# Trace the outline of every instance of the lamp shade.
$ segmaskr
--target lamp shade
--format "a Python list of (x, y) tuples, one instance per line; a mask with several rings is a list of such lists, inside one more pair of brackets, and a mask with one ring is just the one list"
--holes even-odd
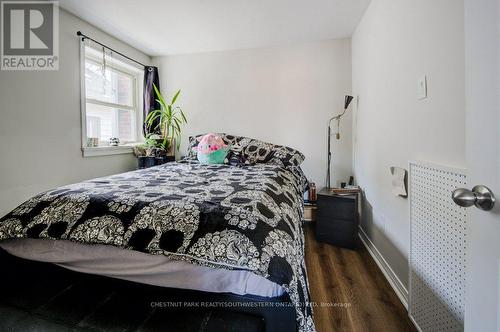
[(353, 99), (353, 96), (347, 95), (345, 97), (344, 109), (347, 109), (349, 105)]

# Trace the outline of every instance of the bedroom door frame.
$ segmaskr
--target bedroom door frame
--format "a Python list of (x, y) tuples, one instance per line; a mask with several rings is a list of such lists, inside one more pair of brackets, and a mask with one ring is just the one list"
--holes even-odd
[(467, 242), (465, 328), (465, 332), (482, 331), (500, 331), (500, 164), (500, 33), (499, 25), (500, 12), (500, 0), (464, 0), (466, 84), (466, 138), (465, 136), (468, 189), (480, 184), (489, 187), (496, 196), (496, 205), (492, 211), (483, 211), (473, 206), (468, 209), (468, 231)]

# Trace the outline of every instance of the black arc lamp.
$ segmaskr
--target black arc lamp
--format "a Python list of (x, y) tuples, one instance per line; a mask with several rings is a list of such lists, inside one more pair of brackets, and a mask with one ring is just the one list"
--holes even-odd
[(353, 96), (347, 95), (345, 96), (344, 109), (344, 110), (348, 110), (346, 109), (350, 106), (349, 105), (353, 99)]
[(326, 182), (326, 186), (329, 190), (331, 187), (331, 159), (332, 155), (331, 150), (331, 144), (332, 128), (331, 124), (334, 119), (337, 122), (335, 136), (338, 141), (340, 138), (340, 121), (343, 115), (344, 115), (353, 99), (354, 96), (346, 95), (344, 101), (344, 108), (342, 113), (331, 118), (328, 123), (328, 140), (327, 169)]

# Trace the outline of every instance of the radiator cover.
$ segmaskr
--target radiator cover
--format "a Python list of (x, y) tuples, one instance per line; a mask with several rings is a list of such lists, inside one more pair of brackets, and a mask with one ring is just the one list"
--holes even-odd
[(421, 331), (463, 331), (464, 327), (466, 247), (467, 221), (466, 209), (458, 206), (452, 201), (451, 196), (453, 189), (466, 186), (466, 176), (464, 170), (420, 162), (409, 162), (410, 217), (410, 270), (409, 313), (410, 317)]

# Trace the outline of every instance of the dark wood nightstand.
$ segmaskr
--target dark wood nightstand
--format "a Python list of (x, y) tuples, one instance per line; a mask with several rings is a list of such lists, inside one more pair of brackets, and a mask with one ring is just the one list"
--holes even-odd
[(318, 194), (317, 205), (318, 207), (316, 221), (316, 239), (320, 242), (324, 242), (338, 246), (352, 249), (356, 249), (359, 220), (358, 206), (359, 198), (359, 192), (345, 193), (340, 194), (323, 188)]

